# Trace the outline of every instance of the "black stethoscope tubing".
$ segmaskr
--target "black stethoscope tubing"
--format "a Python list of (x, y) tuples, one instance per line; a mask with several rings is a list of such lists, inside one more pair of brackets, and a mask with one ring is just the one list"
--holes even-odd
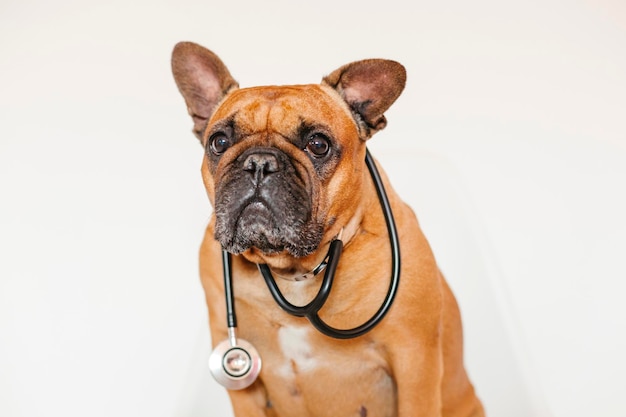
[[(333, 240), (330, 245), (327, 264), (323, 280), (318, 293), (311, 302), (303, 306), (296, 306), (290, 303), (282, 294), (268, 266), (260, 263), (258, 267), (273, 297), (277, 303), (285, 312), (298, 317), (306, 317), (318, 331), (330, 337), (338, 339), (348, 339), (360, 336), (371, 330), (382, 320), (389, 310), (394, 300), (399, 286), (400, 272), (401, 267), (399, 241), (395, 222), (389, 201), (380, 175), (368, 150), (367, 149), (365, 161), (376, 189), (386, 222), (392, 254), (392, 270), (390, 282), (386, 296), (378, 311), (368, 320), (362, 324), (351, 329), (337, 329), (327, 324), (320, 318), (318, 313), (326, 301), (330, 293), (335, 273), (343, 247), (342, 241), (338, 239)], [(222, 254), (228, 328), (236, 328), (237, 323), (234, 305), (234, 296), (232, 288), (232, 284), (230, 254), (224, 250)]]
[(232, 286), (231, 261), (230, 254), (224, 250), (222, 250), (222, 258), (225, 294), (226, 303), (227, 321), (228, 329), (237, 327), (237, 320), (234, 305), (234, 296)]

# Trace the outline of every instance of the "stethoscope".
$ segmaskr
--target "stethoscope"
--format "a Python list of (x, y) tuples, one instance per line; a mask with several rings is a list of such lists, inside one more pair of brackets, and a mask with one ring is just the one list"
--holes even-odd
[[(324, 276), (318, 294), (305, 306), (294, 306), (282, 294), (267, 264), (259, 264), (258, 267), (276, 303), (286, 312), (297, 317), (306, 317), (317, 330), (330, 337), (338, 339), (348, 339), (360, 336), (368, 332), (378, 324), (390, 309), (398, 289), (400, 276), (400, 255), (399, 240), (392, 211), (382, 180), (369, 151), (366, 151), (365, 161), (375, 186), (386, 222), (392, 254), (392, 271), (390, 283), (385, 299), (376, 313), (364, 323), (351, 329), (337, 329), (325, 323), (318, 314), (329, 296), (343, 246), (340, 236), (331, 242), (327, 256), (323, 262), (313, 272), (313, 276), (324, 270)], [(223, 250), (222, 255), (228, 331), (228, 339), (218, 344), (211, 354), (209, 360), (209, 366), (212, 374), (218, 383), (231, 390), (243, 389), (251, 385), (259, 375), (262, 365), (261, 357), (253, 346), (245, 340), (237, 338), (236, 333), (237, 322), (234, 305), (234, 296), (232, 287), (231, 264), (230, 254)]]

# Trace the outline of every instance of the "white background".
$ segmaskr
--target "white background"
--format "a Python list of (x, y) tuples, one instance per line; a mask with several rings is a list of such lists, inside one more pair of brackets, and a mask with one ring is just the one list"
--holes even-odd
[(372, 140), (371, 149), (385, 165), (398, 190), (415, 209), (460, 302), (465, 320), (468, 369), (491, 416), (625, 416), (626, 366), (625, 246), (626, 220), (626, 4), (619, 0), (557, 1), (323, 1), (301, 3), (285, 1), (85, 1), (3, 0), (0, 4), (0, 416), (229, 416), (225, 392), (210, 379), (205, 366), (209, 343), (204, 302), (197, 275), (197, 251), (210, 210), (198, 173), (203, 150), (190, 132), (191, 122), (169, 72), (170, 51), (178, 40), (193, 40), (218, 52), (242, 86), (314, 82), (344, 63), (373, 56), (395, 59), (406, 65), (409, 79), (405, 93), (388, 113), (389, 127)]

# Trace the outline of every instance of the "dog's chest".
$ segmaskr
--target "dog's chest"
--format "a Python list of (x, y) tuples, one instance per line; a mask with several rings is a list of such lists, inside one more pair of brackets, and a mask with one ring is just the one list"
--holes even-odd
[(380, 351), (372, 341), (367, 340), (357, 341), (333, 340), (317, 333), (309, 324), (297, 326), (282, 325), (275, 334), (276, 340), (275, 348), (264, 354), (264, 366), (263, 379), (267, 393), (266, 411), (282, 417), (293, 416), (338, 417), (391, 416), (395, 415), (395, 388), (386, 363)]

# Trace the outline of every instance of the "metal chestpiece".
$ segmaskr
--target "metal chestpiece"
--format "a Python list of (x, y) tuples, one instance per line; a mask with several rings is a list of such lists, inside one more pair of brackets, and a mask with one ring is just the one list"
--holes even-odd
[(235, 338), (233, 331), (230, 338), (217, 345), (211, 354), (209, 360), (209, 367), (212, 374), (216, 381), (229, 390), (238, 390), (243, 389), (251, 385), (256, 379), (260, 372), (262, 364), (260, 356), (257, 351), (250, 343), (245, 340)]

